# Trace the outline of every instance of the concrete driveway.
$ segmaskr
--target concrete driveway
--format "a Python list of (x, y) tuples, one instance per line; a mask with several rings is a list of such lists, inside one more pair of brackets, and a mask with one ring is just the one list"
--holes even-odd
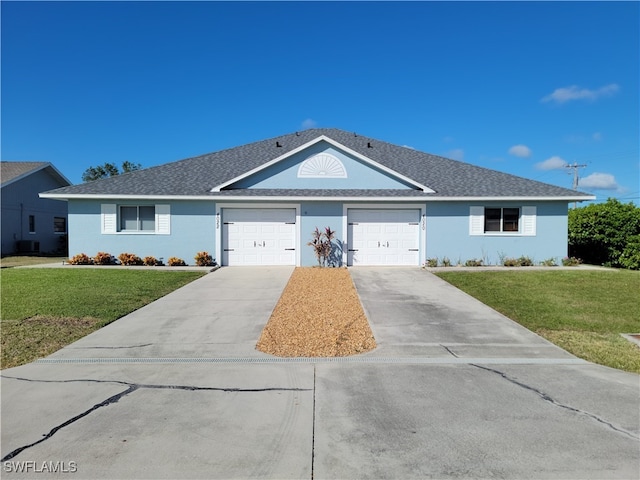
[(613, 478), (640, 478), (640, 377), (580, 361), (421, 269), (405, 268), (362, 268), (350, 270), (380, 347), (365, 355), (340, 359), (280, 359), (255, 351), (254, 345), (293, 269), (291, 268), (222, 268), (40, 361), (2, 371), (2, 434), (3, 478)]

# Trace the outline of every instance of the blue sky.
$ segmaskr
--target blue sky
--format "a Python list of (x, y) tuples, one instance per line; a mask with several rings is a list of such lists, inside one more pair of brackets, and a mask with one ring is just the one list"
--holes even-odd
[(2, 160), (51, 162), (75, 184), (86, 168), (107, 162), (131, 161), (148, 167), (312, 127), (335, 127), (474, 164), (570, 188), (573, 181), (566, 164), (580, 163), (580, 190), (595, 194), (600, 202), (610, 197), (640, 203), (639, 2), (50, 2), (1, 2), (2, 39)]

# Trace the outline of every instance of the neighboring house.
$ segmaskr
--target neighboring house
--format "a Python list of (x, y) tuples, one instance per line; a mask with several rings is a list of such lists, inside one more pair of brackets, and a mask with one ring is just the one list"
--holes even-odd
[(538, 261), (567, 255), (567, 215), (569, 202), (591, 200), (593, 196), (440, 157), (337, 129), (311, 129), (97, 181), (46, 192), (42, 197), (69, 201), (69, 254), (107, 252), (117, 256), (124, 252), (167, 259), (174, 255), (192, 264), (195, 253), (206, 250), (223, 265), (315, 265), (317, 260), (308, 244), (315, 227), (335, 229), (334, 256), (340, 265), (421, 265), (426, 259), (447, 257), (453, 261), (484, 258), (485, 262), (497, 263), (501, 257), (526, 255)]
[(49, 162), (17, 162), (1, 161), (0, 166), (1, 190), (1, 255), (4, 256), (16, 253), (59, 252), (66, 255), (67, 213), (67, 203), (39, 198), (39, 192), (68, 186), (72, 183)]

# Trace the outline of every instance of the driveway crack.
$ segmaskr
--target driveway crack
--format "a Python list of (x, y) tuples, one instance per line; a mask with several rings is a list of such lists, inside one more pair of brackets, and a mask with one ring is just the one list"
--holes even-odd
[(448, 347), (446, 345), (440, 344), (441, 348), (442, 347), (455, 358), (459, 358), (458, 355), (457, 355)]
[(121, 392), (111, 396), (79, 414), (52, 428), (49, 432), (36, 442), (17, 448), (3, 457), (0, 461), (2, 462), (10, 460), (22, 452), (49, 439), (60, 430), (87, 416), (96, 410), (100, 408), (108, 406), (117, 402), (122, 398), (140, 389), (200, 391), (212, 391), (228, 393), (237, 392), (255, 393), (277, 391), (310, 391), (310, 389), (273, 387), (249, 389), (224, 387), (202, 387), (186, 385), (168, 385), (140, 384), (121, 381), (89, 379), (53, 380), (45, 380), (31, 379), (4, 375), (0, 375), (3, 378), (21, 381), (39, 383), (76, 383), (81, 382), (118, 384), (128, 387)]
[(634, 433), (618, 427), (596, 415), (580, 409), (558, 402), (547, 394), (531, 386), (513, 379), (503, 372), (490, 368), (475, 364), (471, 364), (471, 365), (480, 369), (494, 373), (500, 376), (506, 380), (518, 386), (535, 393), (536, 394), (545, 401), (548, 402), (557, 407), (565, 409), (578, 414), (586, 416), (602, 424), (619, 433), (623, 434), (636, 440), (640, 440), (640, 437)]

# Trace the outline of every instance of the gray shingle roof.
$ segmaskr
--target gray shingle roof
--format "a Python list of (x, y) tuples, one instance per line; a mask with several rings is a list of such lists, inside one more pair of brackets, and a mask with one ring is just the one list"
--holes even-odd
[[(307, 130), (256, 142), (241, 146), (87, 183), (54, 190), (46, 193), (60, 195), (138, 195), (161, 196), (294, 196), (299, 196), (422, 197), (550, 197), (591, 198), (590, 195), (426, 153), (337, 129), (320, 128)], [(227, 189), (212, 193), (212, 189), (318, 138), (321, 134), (378, 163), (432, 189), (436, 193), (427, 193), (417, 190), (317, 190)]]
[(71, 185), (71, 182), (67, 179), (49, 162), (12, 161), (0, 161), (0, 176), (2, 187), (14, 181), (18, 181), (22, 178), (41, 170), (48, 169), (50, 174), (54, 176), (61, 184)]

